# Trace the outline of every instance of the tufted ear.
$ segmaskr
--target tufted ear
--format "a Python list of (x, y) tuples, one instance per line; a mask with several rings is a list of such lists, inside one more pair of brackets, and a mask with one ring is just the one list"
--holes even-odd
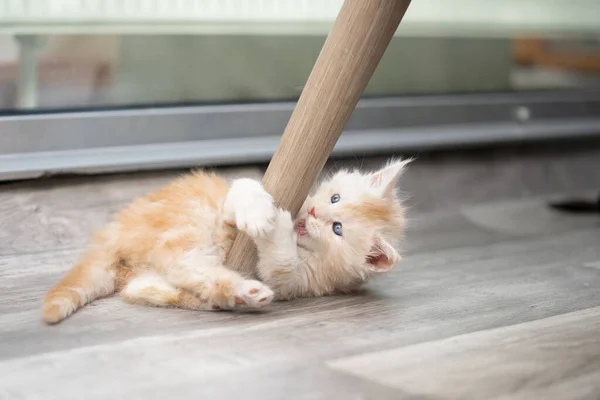
[(400, 255), (389, 243), (377, 236), (374, 237), (372, 246), (370, 252), (367, 257), (366, 262), (368, 269), (375, 272), (386, 272), (393, 268), (400, 260)]
[(374, 173), (372, 173), (370, 177), (372, 186), (376, 188), (380, 189), (383, 197), (388, 197), (393, 195), (395, 186), (399, 178), (405, 170), (406, 165), (412, 161), (412, 159), (408, 159), (404, 160), (391, 161), (382, 169)]

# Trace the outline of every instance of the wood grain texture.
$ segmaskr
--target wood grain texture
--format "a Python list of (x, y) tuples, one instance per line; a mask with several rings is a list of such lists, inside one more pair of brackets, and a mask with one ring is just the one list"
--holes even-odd
[[(298, 212), (324, 165), (394, 34), (411, 0), (345, 0), (334, 24), (323, 46), (284, 132), (279, 145), (263, 178), (263, 186), (273, 197), (278, 206), (288, 210), (294, 215)], [(251, 275), (257, 260), (255, 247), (247, 235), (239, 234), (228, 256), (228, 266), (247, 275)]]
[(42, 294), (69, 265), (78, 250), (58, 250), (0, 257), (0, 399), (102, 399), (106, 398), (157, 399), (164, 397), (228, 398), (242, 391), (246, 399), (313, 398), (343, 399), (354, 398), (414, 399), (427, 397), (366, 379), (352, 377), (324, 368), (327, 361), (413, 345), (534, 320), (599, 306), (600, 270), (588, 266), (600, 260), (599, 231), (592, 220), (589, 226), (532, 237), (485, 235), (458, 214), (451, 216), (418, 216), (419, 224), (414, 227), (412, 240), (429, 237), (436, 225), (443, 228), (425, 247), (416, 246), (397, 269), (384, 278), (371, 283), (360, 294), (278, 303), (260, 313), (206, 313), (132, 306), (113, 298), (96, 301), (59, 326), (49, 327), (40, 321), (39, 307)]
[(600, 307), (594, 308), (512, 326), (468, 334), (437, 341), (383, 351), (329, 362), (330, 367), (416, 395), (439, 399), (556, 399), (597, 399), (600, 395)]
[(505, 240), (486, 245), (437, 250), (431, 246), (427, 251), (410, 255), (403, 265), (386, 278), (373, 282), (362, 294), (280, 303), (261, 313), (199, 313), (131, 306), (113, 298), (97, 301), (57, 327), (47, 327), (39, 319), (39, 300), (46, 286), (57, 278), (58, 267), (45, 271), (54, 262), (72, 257), (67, 253), (48, 254), (36, 264), (37, 256), (2, 258), (0, 321), (0, 399), (75, 399), (82, 396), (92, 399), (126, 396), (130, 398), (159, 398), (166, 395), (224, 398), (243, 390), (246, 399), (277, 398), (293, 387), (296, 391), (287, 398), (321, 398), (323, 392), (333, 399), (346, 399), (353, 390), (367, 398), (395, 398), (420, 398), (409, 390), (390, 391), (373, 382), (330, 374), (322, 367), (328, 360), (434, 341), (458, 335), (530, 321), (599, 305), (600, 270), (585, 266), (600, 258), (596, 229), (551, 235), (542, 239)]

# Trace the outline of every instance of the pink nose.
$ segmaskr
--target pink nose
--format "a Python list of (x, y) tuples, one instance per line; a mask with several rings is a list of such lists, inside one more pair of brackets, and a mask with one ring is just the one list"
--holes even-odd
[(312, 207), (308, 212), (308, 214), (315, 218), (316, 218), (315, 207)]

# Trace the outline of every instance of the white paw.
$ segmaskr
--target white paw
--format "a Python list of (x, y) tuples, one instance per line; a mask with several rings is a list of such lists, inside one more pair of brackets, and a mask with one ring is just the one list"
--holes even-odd
[(243, 280), (237, 287), (235, 291), (235, 302), (237, 307), (254, 308), (259, 308), (271, 303), (274, 297), (274, 292), (268, 287), (259, 281), (253, 280)]
[(273, 199), (264, 189), (259, 182), (249, 179), (239, 179), (234, 182), (227, 196), (225, 207), (225, 213), (235, 217), (236, 224), (238, 229), (245, 232), (252, 237), (260, 237), (269, 233), (273, 230), (276, 219), (276, 209), (273, 203)]
[(277, 209), (277, 231), (283, 233), (287, 232), (294, 233), (294, 222), (290, 212), (286, 210), (282, 209)]

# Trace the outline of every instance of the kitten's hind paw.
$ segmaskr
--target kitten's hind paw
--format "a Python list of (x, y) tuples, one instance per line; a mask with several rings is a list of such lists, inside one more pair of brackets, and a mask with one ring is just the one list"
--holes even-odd
[(235, 294), (235, 299), (236, 307), (249, 308), (259, 308), (271, 303), (274, 297), (274, 292), (268, 287), (259, 281), (253, 280), (244, 280), (237, 286)]

